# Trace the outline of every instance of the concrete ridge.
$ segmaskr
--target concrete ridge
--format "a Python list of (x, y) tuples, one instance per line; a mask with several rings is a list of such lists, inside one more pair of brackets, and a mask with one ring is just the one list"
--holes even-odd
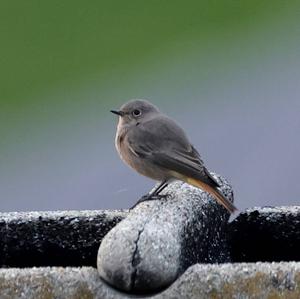
[[(259, 263), (213, 264), (196, 264), (187, 269), (183, 275), (167, 289), (160, 293), (148, 297), (138, 296), (135, 298), (153, 298), (157, 299), (178, 298), (188, 298), (192, 299), (201, 298), (249, 298), (253, 299), (276, 298), (300, 298), (300, 262)], [(0, 295), (1, 299), (27, 299), (42, 298), (53, 299), (51, 298), (86, 299), (98, 298), (111, 299), (132, 298), (132, 295), (120, 292), (110, 287), (100, 279), (96, 269), (89, 267), (74, 268), (70, 267), (43, 267), (39, 268), (32, 268), (20, 269), (16, 268), (4, 269), (0, 269)]]

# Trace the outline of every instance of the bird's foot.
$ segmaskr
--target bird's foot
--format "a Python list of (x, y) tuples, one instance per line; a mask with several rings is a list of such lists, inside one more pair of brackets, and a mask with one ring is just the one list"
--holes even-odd
[(166, 199), (170, 196), (167, 194), (147, 194), (143, 196), (129, 209), (131, 210), (136, 207), (136, 206), (142, 202), (156, 200)]

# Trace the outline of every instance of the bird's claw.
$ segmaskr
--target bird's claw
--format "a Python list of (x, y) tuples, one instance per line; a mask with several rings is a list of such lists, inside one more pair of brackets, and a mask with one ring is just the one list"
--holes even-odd
[(170, 196), (167, 194), (147, 194), (143, 196), (129, 209), (131, 210), (139, 204), (146, 201), (158, 200), (165, 199), (166, 199)]

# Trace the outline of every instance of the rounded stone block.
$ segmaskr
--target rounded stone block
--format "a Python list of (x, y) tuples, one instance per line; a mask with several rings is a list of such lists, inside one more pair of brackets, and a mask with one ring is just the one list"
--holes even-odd
[[(169, 195), (166, 199), (149, 201), (141, 203), (134, 208), (125, 219), (115, 226), (103, 239), (98, 252), (97, 265), (100, 276), (111, 285), (121, 290), (136, 293), (152, 293), (168, 286), (191, 265), (197, 263), (216, 263), (229, 261), (229, 255), (225, 238), (226, 225), (230, 214), (221, 206), (206, 192), (181, 182), (174, 182), (165, 189), (164, 193)], [(231, 200), (233, 200), (233, 193), (231, 188), (221, 176), (215, 176), (220, 184), (222, 192)]]

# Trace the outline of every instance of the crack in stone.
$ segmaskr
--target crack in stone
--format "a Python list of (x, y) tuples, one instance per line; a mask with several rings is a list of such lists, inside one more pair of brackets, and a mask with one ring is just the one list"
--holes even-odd
[[(136, 245), (132, 255), (131, 265), (133, 269), (130, 279), (130, 285), (129, 289), (132, 291), (134, 290), (136, 282), (137, 271), (137, 267), (140, 262), (141, 262), (141, 258), (139, 254), (138, 245), (139, 240), (141, 235), (145, 229), (146, 225), (150, 222), (156, 213), (155, 211), (153, 216), (146, 220), (145, 222), (142, 229), (138, 231), (138, 235), (137, 238), (134, 243)], [(174, 195), (172, 196), (171, 194), (171, 197), (174, 197)]]
[(135, 241), (135, 246), (136, 244), (132, 257), (131, 264), (133, 268), (133, 271), (131, 275), (130, 288), (130, 290), (133, 290), (135, 285), (136, 276), (137, 272), (137, 268), (136, 267), (140, 262), (141, 261), (138, 250), (138, 242), (140, 238), (141, 234), (144, 230), (145, 225), (140, 231), (139, 229), (137, 238)]

